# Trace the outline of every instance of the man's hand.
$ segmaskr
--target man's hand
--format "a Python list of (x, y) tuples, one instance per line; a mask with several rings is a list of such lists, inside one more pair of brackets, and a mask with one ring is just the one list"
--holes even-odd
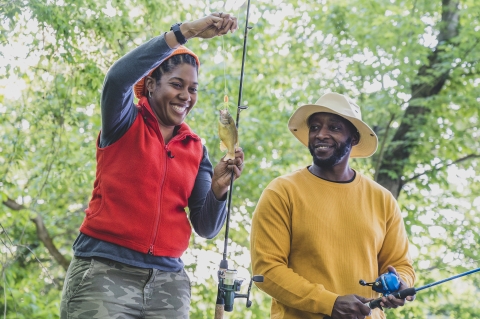
[(331, 318), (334, 319), (363, 319), (370, 314), (371, 310), (368, 306), (364, 305), (373, 299), (366, 298), (353, 294), (351, 295), (339, 296), (336, 300), (333, 308)]
[[(380, 304), (383, 308), (396, 308), (400, 306), (404, 306), (406, 300), (409, 301), (413, 301), (415, 298), (415, 296), (408, 296), (404, 299), (398, 299), (391, 295), (386, 296), (382, 297), (382, 300)], [(391, 272), (395, 273), (400, 279), (400, 286), (399, 291), (409, 288), (408, 286), (400, 277), (393, 266), (388, 266), (388, 271)]]
[(238, 29), (238, 25), (237, 18), (227, 13), (213, 13), (207, 16), (197, 20), (190, 22), (185, 22), (180, 26), (180, 30), (187, 40), (194, 37), (202, 38), (206, 39), (227, 34), (229, 30), (232, 33)]

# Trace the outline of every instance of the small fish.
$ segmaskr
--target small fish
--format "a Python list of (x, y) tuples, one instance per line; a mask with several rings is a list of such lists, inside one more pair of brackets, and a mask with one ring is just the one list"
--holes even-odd
[(220, 111), (218, 126), (219, 136), (221, 141), (220, 144), (220, 150), (224, 151), (227, 150), (228, 152), (224, 158), (224, 162), (230, 159), (235, 159), (235, 150), (239, 145), (238, 136), (238, 132), (234, 120), (226, 108)]

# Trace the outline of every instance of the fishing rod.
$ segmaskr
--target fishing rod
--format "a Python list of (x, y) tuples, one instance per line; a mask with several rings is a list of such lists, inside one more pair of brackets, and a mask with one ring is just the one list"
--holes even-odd
[[(480, 271), (480, 267), (472, 270), (441, 280), (416, 288), (414, 287), (409, 288), (399, 291), (398, 290), (400, 286), (400, 280), (396, 274), (391, 272), (382, 275), (378, 278), (372, 283), (366, 283), (362, 280), (360, 280), (360, 284), (364, 286), (372, 286), (373, 290), (381, 293), (385, 296), (390, 294), (399, 299), (403, 299), (409, 296), (414, 296), (417, 292), (455, 279), (475, 273)], [(380, 304), (382, 300), (380, 297), (366, 304), (368, 306), (372, 309), (379, 308), (383, 310)]]
[[(242, 294), (238, 293), (243, 282), (243, 279), (236, 279), (237, 270), (233, 269), (229, 269), (228, 265), (227, 254), (230, 220), (230, 214), (234, 177), (234, 173), (232, 169), (229, 191), (228, 193), (227, 210), (224, 246), (223, 257), (220, 263), (218, 273), (218, 288), (215, 311), (215, 319), (222, 319), (225, 311), (229, 312), (233, 311), (234, 298), (246, 298), (246, 307), (249, 308), (252, 303), (250, 299), (250, 293), (253, 282), (263, 282), (263, 276), (260, 275), (252, 276), (249, 284), (247, 294)], [(240, 81), (236, 120), (235, 125), (238, 131), (240, 116), (240, 112), (248, 108), (247, 106), (242, 105), (243, 84), (248, 32), (252, 27), (248, 25), (249, 12), (250, 8), (250, 0), (247, 0), (247, 9), (243, 43), (243, 51), (241, 69)]]

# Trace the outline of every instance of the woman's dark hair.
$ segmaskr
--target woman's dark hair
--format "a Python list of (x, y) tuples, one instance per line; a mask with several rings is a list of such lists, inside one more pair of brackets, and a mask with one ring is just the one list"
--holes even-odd
[(175, 55), (162, 62), (153, 72), (151, 76), (155, 79), (157, 83), (160, 81), (162, 75), (170, 72), (174, 70), (178, 66), (185, 63), (194, 66), (198, 73), (198, 67), (195, 58), (189, 54), (186, 53), (182, 54)]

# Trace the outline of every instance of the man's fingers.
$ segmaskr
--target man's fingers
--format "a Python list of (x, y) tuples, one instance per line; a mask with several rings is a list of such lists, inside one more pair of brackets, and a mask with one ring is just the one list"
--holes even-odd
[[(366, 298), (358, 295), (354, 295), (357, 300), (361, 303), (359, 306), (360, 313), (364, 316), (366, 316), (370, 315), (371, 311), (370, 307), (366, 304), (370, 301), (374, 299), (368, 298)], [(357, 317), (360, 318), (365, 318), (363, 317)]]
[(385, 308), (397, 308), (404, 305), (405, 304), (405, 300), (404, 299), (400, 299), (394, 298), (391, 294), (390, 296), (382, 298), (382, 302)]
[(356, 299), (357, 299), (364, 304), (369, 302), (373, 300), (372, 298), (366, 298), (358, 295), (354, 295)]
[[(364, 316), (368, 316), (371, 315), (371, 309), (367, 307), (364, 307), (368, 309), (366, 310), (363, 306), (360, 310), (361, 314)], [(363, 318), (365, 317), (361, 317)]]
[(398, 276), (398, 274), (396, 270), (393, 266), (389, 265), (387, 268), (389, 272), (393, 272), (394, 273)]

